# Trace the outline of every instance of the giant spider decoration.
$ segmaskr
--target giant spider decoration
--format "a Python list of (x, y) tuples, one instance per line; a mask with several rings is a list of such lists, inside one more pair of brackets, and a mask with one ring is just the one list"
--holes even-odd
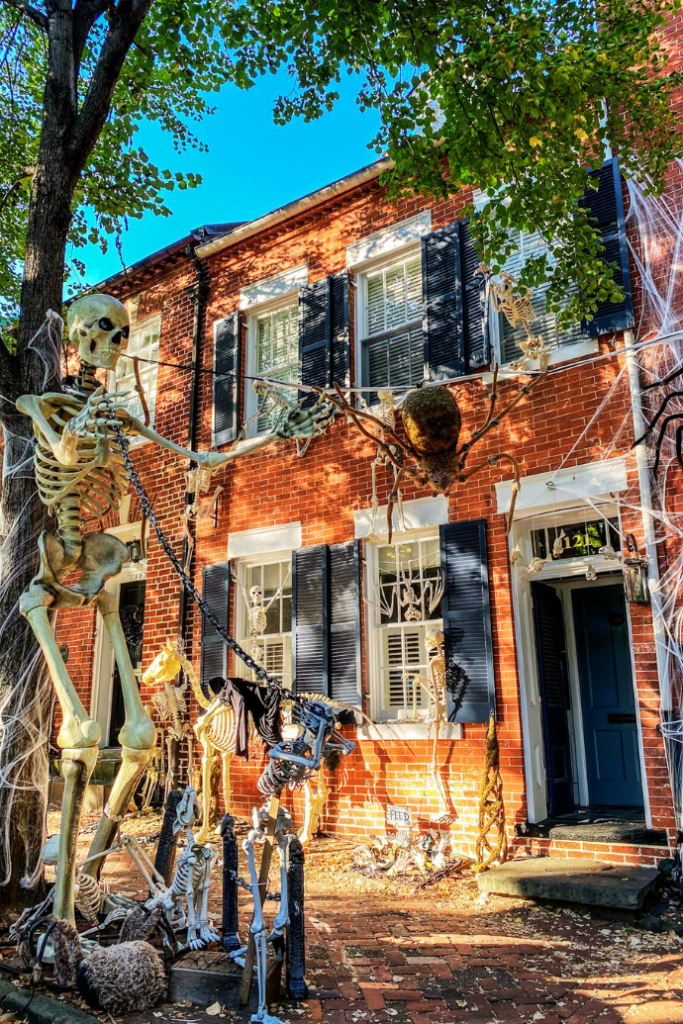
[[(677, 390), (667, 394), (662, 401), (654, 416), (650, 421), (643, 435), (633, 443), (632, 448), (644, 443), (652, 433), (673, 399), (678, 398), (683, 398), (683, 391)], [(683, 411), (667, 415), (661, 424), (655, 446), (655, 459), (652, 472), (657, 473), (661, 458), (661, 449), (668, 425), (673, 422), (683, 420)], [(660, 381), (655, 382), (643, 388), (643, 393), (668, 384), (683, 375), (683, 365), (672, 371)], [(679, 465), (683, 470), (683, 422), (676, 427), (675, 438), (676, 459)]]
[[(496, 365), (489, 395), (489, 407), (483, 425), (473, 432), (466, 443), (458, 446), (462, 420), (460, 410), (453, 394), (444, 386), (418, 387), (407, 394), (401, 409), (402, 419), (408, 441), (401, 440), (394, 430), (376, 416), (349, 405), (338, 384), (334, 385), (337, 397), (327, 395), (328, 400), (353, 421), (361, 433), (375, 444), (397, 470), (387, 509), (388, 538), (391, 543), (393, 509), (399, 497), (399, 485), (404, 475), (412, 476), (419, 485), (431, 487), (436, 493), (447, 494), (455, 483), (463, 483), (484, 469), (499, 462), (509, 462), (514, 472), (512, 496), (507, 522), (507, 533), (511, 528), (517, 494), (521, 484), (519, 464), (513, 455), (505, 452), (496, 453), (472, 468), (466, 470), (466, 461), (472, 448), (490, 431), (499, 425), (512, 411), (548, 374), (543, 373), (523, 386), (516, 397), (496, 415), (498, 367)], [(369, 421), (381, 429), (379, 434), (373, 434), (360, 420)], [(415, 465), (406, 464), (406, 458), (414, 459)]]

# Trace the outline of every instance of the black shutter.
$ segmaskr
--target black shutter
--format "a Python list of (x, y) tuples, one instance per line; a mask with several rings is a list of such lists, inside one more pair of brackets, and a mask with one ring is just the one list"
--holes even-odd
[(330, 697), (344, 703), (362, 706), (361, 685), (361, 627), (360, 580), (360, 541), (354, 540), (344, 544), (331, 545), (329, 549), (330, 596), (329, 633), (329, 657)]
[(351, 383), (350, 350), (350, 314), (349, 291), (349, 272), (346, 270), (331, 276), (330, 281), (332, 355), (332, 381), (344, 388), (350, 387)]
[[(228, 627), (229, 603), (229, 587), (230, 573), (229, 562), (206, 565), (203, 570), (203, 585), (202, 596), (217, 617), (222, 626)], [(213, 676), (228, 676), (227, 655), (227, 647), (222, 637), (206, 618), (202, 616), (201, 663), (201, 685), (207, 695), (207, 683)]]
[[(299, 295), (299, 348), (302, 383), (323, 388), (329, 387), (331, 382), (331, 314), (330, 302), (331, 282), (329, 277), (300, 288)], [(317, 395), (311, 394), (305, 400), (304, 405), (309, 406), (317, 400)]]
[(239, 405), (240, 389), (239, 385), (240, 355), (241, 350), (239, 313), (237, 312), (215, 324), (214, 345), (214, 369), (217, 374), (224, 373), (228, 376), (214, 376), (213, 387), (213, 447), (219, 447), (236, 439), (240, 414)]
[(329, 695), (328, 632), (328, 550), (327, 545), (298, 549), (293, 554), (293, 596), (292, 625), (293, 685), (296, 692), (315, 692)]
[(592, 220), (600, 229), (604, 251), (600, 256), (606, 264), (616, 264), (614, 280), (623, 292), (623, 299), (616, 303), (609, 301), (600, 302), (592, 320), (583, 324), (583, 330), (594, 336), (632, 328), (635, 324), (629, 267), (620, 172), (617, 160), (613, 159), (604, 164), (599, 170), (591, 171), (589, 176), (598, 182), (598, 190), (587, 189), (578, 205), (588, 210)]
[(489, 594), (485, 520), (440, 526), (441, 559), (445, 582), (442, 605), (445, 640), (446, 680), (449, 698), (449, 720), (455, 722), (487, 722), (491, 711), (495, 711), (495, 688)]
[(462, 327), (462, 302), (460, 273), (459, 233), (457, 221), (448, 225), (422, 238), (423, 324), (425, 351), (425, 363), (429, 366), (431, 379), (443, 380), (465, 374), (465, 356)]
[(462, 312), (465, 357), (467, 373), (489, 365), (491, 360), (490, 343), (487, 326), (484, 317), (484, 286), (483, 277), (477, 272), (481, 260), (475, 248), (469, 227), (469, 220), (459, 222), (460, 248), (460, 261), (462, 288)]

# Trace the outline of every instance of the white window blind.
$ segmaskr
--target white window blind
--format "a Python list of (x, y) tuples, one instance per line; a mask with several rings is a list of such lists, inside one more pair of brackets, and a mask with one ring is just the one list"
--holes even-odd
[(424, 378), (424, 355), (422, 325), (422, 260), (419, 254), (405, 258), (379, 270), (367, 272), (364, 279), (364, 314), (361, 326), (363, 354), (363, 381), (366, 386), (397, 386), (414, 384)]
[[(155, 317), (140, 324), (132, 326), (126, 355), (142, 357), (138, 367), (141, 381), (151, 416), (150, 422), (154, 423), (154, 415), (157, 393), (159, 342), (161, 321), (159, 317)], [(121, 358), (117, 365), (115, 376), (115, 390), (121, 393), (129, 392), (128, 409), (133, 416), (142, 419), (144, 410), (135, 388), (136, 383), (132, 359)]]
[[(298, 302), (274, 311), (255, 316), (255, 371), (257, 375), (262, 375), (289, 382), (300, 382), (299, 345), (299, 317)], [(267, 413), (257, 419), (257, 433), (267, 432), (270, 427), (270, 417)], [(288, 400), (292, 397), (289, 389), (281, 389)], [(264, 401), (259, 400), (259, 410)]]
[[(537, 318), (530, 325), (533, 334), (542, 336), (549, 351), (585, 341), (580, 324), (573, 324), (559, 331), (555, 312), (546, 310), (546, 296), (549, 285), (545, 284), (534, 289), (531, 303)], [(494, 334), (497, 327), (499, 356), (501, 364), (505, 365), (521, 358), (523, 354), (519, 346), (520, 340), (524, 340), (526, 335), (523, 327), (513, 328), (503, 313), (493, 316)], [(531, 258), (541, 255), (546, 245), (537, 233), (518, 232), (517, 237), (517, 250), (507, 259), (504, 270), (512, 276), (518, 278), (526, 262)]]

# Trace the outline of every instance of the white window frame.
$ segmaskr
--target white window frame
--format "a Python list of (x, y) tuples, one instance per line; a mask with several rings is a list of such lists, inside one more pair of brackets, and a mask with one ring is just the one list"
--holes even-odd
[[(250, 306), (247, 318), (247, 347), (246, 372), (249, 379), (258, 376), (256, 367), (257, 361), (258, 319), (265, 315), (271, 314), (295, 305), (299, 308), (299, 290), (296, 288), (285, 293), (270, 301)], [(245, 386), (244, 420), (256, 415), (258, 408), (258, 397), (253, 389), (253, 380), (246, 379)], [(258, 425), (258, 420), (254, 419), (247, 428), (245, 436), (249, 438), (259, 436)], [(300, 393), (292, 391), (293, 395), (298, 399)]]
[[(236, 612), (235, 619), (237, 635), (242, 645), (248, 650), (250, 641), (248, 613), (242, 591), (242, 587), (248, 592), (247, 573), (251, 568), (286, 562), (292, 563), (292, 550), (279, 550), (281, 551), (245, 556), (235, 560), (233, 568), (239, 582), (233, 584), (231, 597), (236, 603)], [(283, 654), (283, 685), (291, 688), (292, 676), (292, 653), (293, 635), (291, 627), (289, 633), (265, 634), (270, 638), (289, 638), (289, 645), (285, 642)], [(245, 675), (245, 666), (233, 654), (233, 670), (236, 675)], [(293, 618), (293, 592), (292, 594), (292, 620)], [(288, 584), (292, 587), (292, 576)], [(256, 678), (250, 674), (245, 678)]]
[[(548, 358), (548, 366), (556, 365), (595, 354), (599, 351), (599, 338), (586, 338), (586, 340), (571, 345), (561, 346), (551, 351)], [(501, 344), (502, 340), (499, 327), (499, 318), (504, 314), (495, 312), (491, 302), (488, 317), (490, 342), (492, 350), (504, 376), (508, 371), (511, 364), (502, 362)], [(489, 201), (488, 197), (479, 190), (475, 190), (473, 200), (476, 211), (481, 211), (486, 207)], [(539, 360), (528, 360), (528, 366), (532, 369), (539, 369)], [(511, 375), (516, 376), (516, 371), (509, 371)]]
[[(425, 727), (420, 728), (420, 723), (406, 722), (406, 718), (412, 715), (412, 707), (400, 708), (384, 707), (384, 681), (382, 675), (383, 639), (387, 624), (382, 625), (379, 608), (374, 604), (377, 589), (379, 548), (387, 545), (386, 537), (375, 543), (365, 542), (366, 577), (365, 584), (365, 593), (370, 596), (370, 600), (366, 601), (366, 631), (368, 646), (367, 667), (369, 682), (371, 717), (378, 727), (386, 726), (412, 729), (418, 737), (423, 731), (427, 734)], [(439, 540), (439, 527), (435, 528), (405, 531), (394, 535), (392, 543), (407, 543), (420, 540)], [(428, 620), (431, 628), (443, 629), (443, 619)], [(450, 738), (461, 735), (458, 726)], [(424, 628), (425, 622), (421, 621), (414, 625)], [(422, 707), (421, 711), (426, 715), (427, 707)]]
[[(418, 242), (393, 250), (377, 258), (364, 261), (354, 267), (354, 292), (355, 314), (354, 332), (356, 341), (355, 348), (355, 377), (358, 387), (369, 386), (363, 375), (364, 355), (364, 343), (373, 337), (366, 334), (367, 303), (367, 283), (369, 274), (388, 268), (417, 256), (422, 257), (422, 248), (421, 241)], [(372, 394), (365, 397), (369, 404), (375, 400)]]
[[(159, 344), (161, 340), (162, 313), (156, 313), (140, 321), (132, 320), (127, 348), (130, 352), (131, 343), (134, 335), (148, 331), (153, 325), (157, 327)], [(140, 367), (141, 373), (148, 369), (154, 375), (154, 387), (155, 395), (154, 400), (150, 407), (150, 427), (154, 427), (156, 408), (159, 400), (158, 381), (159, 366), (141, 362)], [(109, 389), (114, 392), (122, 381), (117, 378), (115, 370), (109, 373)], [(133, 366), (132, 357), (126, 357), (128, 353), (122, 353), (121, 358), (125, 358), (126, 376), (133, 376)], [(140, 437), (131, 438), (131, 443), (136, 446), (147, 443), (148, 439)], [(136, 401), (137, 393), (134, 392), (129, 400), (131, 405)]]

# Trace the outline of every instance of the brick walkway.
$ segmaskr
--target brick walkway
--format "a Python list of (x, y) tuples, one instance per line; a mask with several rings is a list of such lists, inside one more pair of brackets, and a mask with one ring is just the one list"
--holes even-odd
[[(627, 1021), (631, 1024), (683, 1021), (683, 941), (670, 935), (657, 936), (569, 909), (549, 909), (521, 901), (492, 897), (483, 902), (472, 879), (453, 879), (416, 893), (412, 884), (365, 878), (350, 870), (348, 847), (329, 841), (313, 847), (307, 856), (307, 888), (308, 980), (313, 996), (302, 1008), (285, 1005), (274, 1011), (287, 1022), (321, 1021), (325, 1024), (361, 1024), (365, 1021), (385, 1021), (394, 1024), (450, 1024), (455, 1021), (544, 1022), (548, 1024)], [(161, 1007), (152, 1015), (136, 1018), (136, 1022), (188, 1021), (204, 1024), (221, 1020), (193, 1008)], [(106, 876), (114, 889), (143, 893), (140, 884), (123, 860), (111, 858)], [(240, 911), (242, 930), (250, 918), (246, 895)], [(228, 1012), (220, 1016), (229, 1021), (250, 1019)]]

